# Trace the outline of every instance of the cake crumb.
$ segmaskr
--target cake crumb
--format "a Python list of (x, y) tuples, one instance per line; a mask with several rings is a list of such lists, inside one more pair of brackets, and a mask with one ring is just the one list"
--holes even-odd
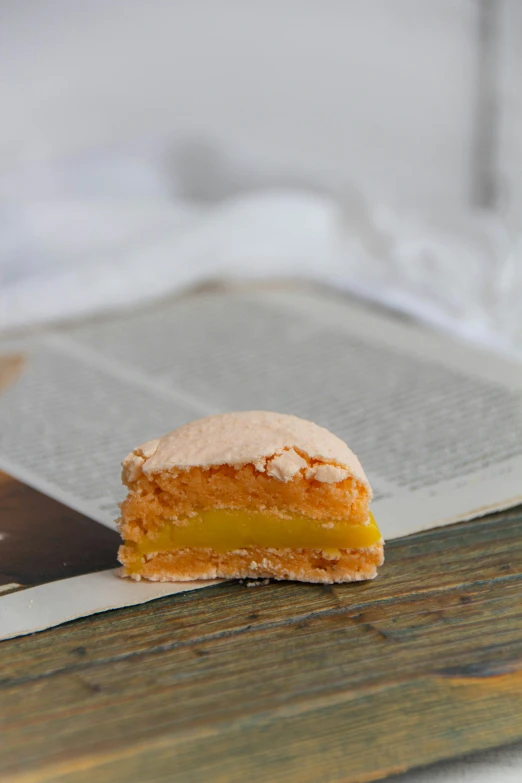
[(248, 588), (261, 586), (263, 585), (267, 585), (271, 582), (269, 578), (265, 578), (260, 580), (246, 581), (246, 585)]

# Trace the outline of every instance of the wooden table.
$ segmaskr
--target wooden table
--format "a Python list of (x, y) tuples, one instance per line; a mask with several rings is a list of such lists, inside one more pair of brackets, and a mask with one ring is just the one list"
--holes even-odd
[[(243, 783), (247, 781), (311, 783), (374, 781), (409, 768), (522, 739), (522, 507), (508, 512), (391, 542), (379, 578), (371, 583), (331, 586), (277, 583), (252, 588), (232, 582), (81, 620), (42, 633), (0, 643), (0, 779), (5, 783), (88, 783), (110, 781)], [(0, 484), (0, 508), (21, 518), (39, 511), (48, 520), (54, 513), (80, 526), (85, 519), (10, 479)], [(108, 557), (112, 559), (112, 540), (108, 540)]]

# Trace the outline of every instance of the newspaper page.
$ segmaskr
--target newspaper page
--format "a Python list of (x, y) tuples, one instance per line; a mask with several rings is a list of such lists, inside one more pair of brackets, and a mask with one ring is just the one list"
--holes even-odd
[[(0, 396), (0, 469), (85, 515), (98, 532), (114, 526), (123, 492), (120, 480), (120, 460), (137, 444), (161, 435), (194, 418), (229, 410), (260, 409), (291, 413), (317, 422), (341, 436), (359, 456), (375, 491), (372, 508), (386, 540), (469, 518), (522, 503), (522, 365), (476, 350), (325, 291), (245, 290), (200, 293), (127, 314), (49, 330), (24, 345), (25, 368)], [(0, 544), (3, 591), (0, 597), (0, 638), (27, 633), (85, 615), (199, 587), (206, 583), (154, 584), (115, 579), (113, 571), (79, 575), (65, 580), (56, 574), (42, 585), (26, 589), (27, 579), (9, 565), (9, 537)]]

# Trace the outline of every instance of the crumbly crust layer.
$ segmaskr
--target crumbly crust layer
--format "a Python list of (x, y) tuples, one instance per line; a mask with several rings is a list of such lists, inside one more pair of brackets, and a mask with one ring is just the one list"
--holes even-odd
[(292, 480), (301, 471), (307, 478), (326, 483), (335, 483), (351, 476), (365, 485), (371, 494), (371, 488), (357, 457), (342, 440), (324, 428), (312, 422), (293, 416), (264, 411), (243, 411), (212, 416), (190, 422), (160, 438), (145, 443), (133, 450), (123, 461), (123, 477), (125, 484), (134, 481), (144, 474), (148, 476), (166, 470), (184, 470), (196, 467), (207, 468), (220, 465), (237, 467), (252, 463), (259, 472), (265, 472), (283, 482)]
[(223, 553), (201, 548), (189, 548), (151, 555), (143, 562), (137, 563), (134, 547), (123, 545), (119, 551), (119, 558), (124, 566), (123, 575), (138, 580), (144, 578), (153, 581), (186, 581), (221, 578), (268, 578), (330, 584), (373, 579), (384, 559), (382, 541), (365, 549), (340, 550), (330, 556), (318, 549), (279, 549), (252, 547)]

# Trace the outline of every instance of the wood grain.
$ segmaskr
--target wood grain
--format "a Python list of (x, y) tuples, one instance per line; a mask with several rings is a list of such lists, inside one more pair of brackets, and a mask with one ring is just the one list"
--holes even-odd
[(0, 779), (9, 783), (120, 781), (278, 781), (302, 783), (379, 780), (395, 772), (522, 739), (522, 512), (521, 509), (388, 543), (386, 564), (376, 582), (332, 587), (277, 583), (250, 589), (238, 583), (229, 583), (70, 623), (57, 629), (0, 644)]

